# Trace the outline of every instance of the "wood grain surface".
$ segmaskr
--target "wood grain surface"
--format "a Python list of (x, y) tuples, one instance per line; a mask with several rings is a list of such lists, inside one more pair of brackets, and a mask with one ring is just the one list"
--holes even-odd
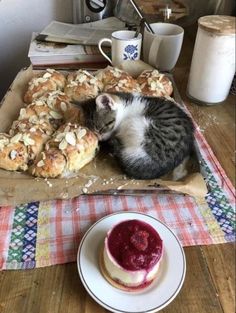
[[(42, 268), (32, 270), (8, 271), (0, 271), (0, 313), (102, 313), (109, 312), (92, 300), (83, 287), (78, 276), (77, 267), (75, 263)], [(186, 278), (183, 287), (175, 300), (160, 312), (165, 313), (235, 313), (235, 244), (229, 244), (189, 247), (184, 249), (186, 254), (187, 266)], [(235, 98), (231, 94), (223, 104), (212, 106), (199, 106), (189, 101), (185, 94), (195, 35), (196, 28), (190, 26), (185, 32), (185, 38), (180, 58), (174, 71), (175, 80), (181, 95), (210, 145), (232, 182), (235, 184), (235, 163), (234, 159), (235, 139)]]

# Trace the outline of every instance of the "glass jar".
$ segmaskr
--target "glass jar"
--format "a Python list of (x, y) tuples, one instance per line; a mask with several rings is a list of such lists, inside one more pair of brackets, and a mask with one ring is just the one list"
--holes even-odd
[(219, 15), (201, 17), (198, 21), (198, 28), (191, 65), (187, 89), (187, 94), (189, 98), (198, 103), (209, 104), (209, 105), (219, 103), (225, 100), (229, 92), (235, 72), (235, 17)]

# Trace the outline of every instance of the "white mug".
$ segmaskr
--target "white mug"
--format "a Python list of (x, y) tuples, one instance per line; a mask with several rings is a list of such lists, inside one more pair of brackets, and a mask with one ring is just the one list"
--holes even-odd
[(145, 62), (160, 70), (165, 71), (169, 71), (173, 69), (178, 59), (181, 50), (183, 39), (184, 33), (184, 29), (178, 25), (166, 23), (154, 23), (150, 25), (154, 32), (154, 34), (150, 32), (146, 29), (144, 30), (143, 53), (143, 57)]
[[(98, 46), (99, 49), (101, 53), (113, 66), (117, 66), (121, 63), (126, 60), (139, 60), (140, 58), (142, 39), (142, 35), (140, 34), (139, 33), (137, 37), (135, 37), (135, 31), (124, 30), (120, 31), (112, 32), (111, 39), (107, 38), (104, 38), (99, 41)], [(102, 45), (105, 41), (111, 44), (111, 51), (112, 59), (111, 59), (106, 55), (102, 49)]]

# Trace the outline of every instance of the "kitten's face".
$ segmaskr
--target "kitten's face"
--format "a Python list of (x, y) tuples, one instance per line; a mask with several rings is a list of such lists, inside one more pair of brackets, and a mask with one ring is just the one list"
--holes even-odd
[(110, 110), (103, 109), (99, 109), (99, 110), (94, 111), (91, 117), (92, 117), (88, 122), (88, 128), (89, 128), (97, 134), (100, 140), (107, 140), (110, 136), (114, 128), (115, 124), (116, 113), (114, 111)]
[(87, 127), (93, 131), (98, 135), (100, 141), (101, 140), (105, 140), (109, 139), (114, 129), (116, 120), (116, 116), (117, 112), (111, 104), (112, 99), (106, 95), (101, 95), (96, 98), (95, 102), (90, 105), (89, 111), (87, 111), (88, 114), (85, 122)]

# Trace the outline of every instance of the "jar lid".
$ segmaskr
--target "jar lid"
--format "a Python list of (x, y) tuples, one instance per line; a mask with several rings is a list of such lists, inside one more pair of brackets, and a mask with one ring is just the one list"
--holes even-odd
[(219, 35), (228, 35), (235, 34), (236, 22), (236, 18), (232, 16), (218, 15), (211, 15), (207, 16), (204, 16), (198, 19), (198, 25), (205, 30)]

